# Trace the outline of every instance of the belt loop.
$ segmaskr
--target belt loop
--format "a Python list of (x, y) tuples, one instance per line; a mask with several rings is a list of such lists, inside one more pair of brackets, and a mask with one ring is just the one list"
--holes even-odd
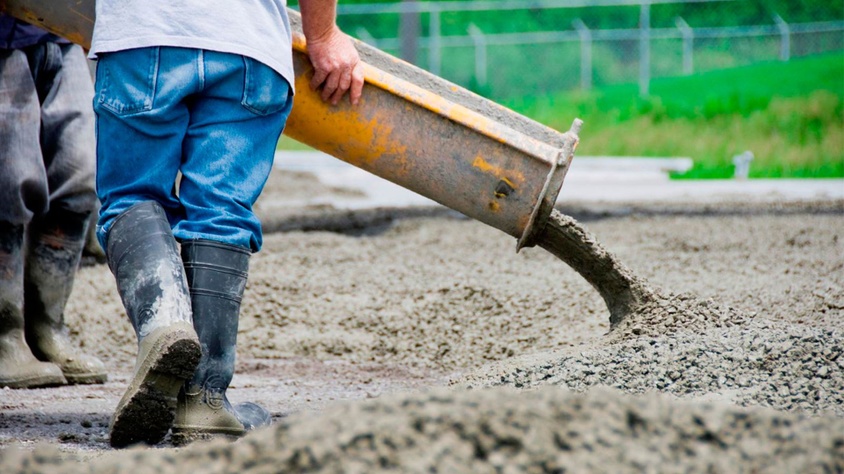
[(205, 66), (204, 49), (198, 49), (198, 66), (197, 64), (199, 83), (199, 87), (200, 91), (204, 90), (205, 84)]

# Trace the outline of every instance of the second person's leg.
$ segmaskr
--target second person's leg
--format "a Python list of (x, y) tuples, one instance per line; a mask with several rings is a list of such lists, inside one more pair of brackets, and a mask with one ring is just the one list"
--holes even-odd
[(45, 213), (48, 203), (47, 181), (39, 146), (40, 116), (40, 104), (26, 54), (23, 50), (0, 50), (0, 254), (0, 387), (25, 388), (65, 384), (66, 380), (59, 367), (51, 363), (40, 362), (33, 354), (25, 340), (24, 299), (24, 230), (34, 215)]
[(41, 106), (41, 147), (49, 194), (49, 211), (36, 215), (29, 225), (29, 244), (26, 259), (25, 282), (25, 316), (27, 341), (38, 358), (59, 365), (69, 383), (103, 383), (107, 377), (104, 365), (99, 359), (82, 353), (70, 340), (69, 330), (64, 321), (64, 310), (71, 291), (86, 236), (89, 216), (96, 206), (96, 196), (94, 188), (95, 147), (93, 114), (91, 107), (93, 88), (85, 56), (80, 46), (48, 43), (28, 50), (39, 97), (44, 97)]

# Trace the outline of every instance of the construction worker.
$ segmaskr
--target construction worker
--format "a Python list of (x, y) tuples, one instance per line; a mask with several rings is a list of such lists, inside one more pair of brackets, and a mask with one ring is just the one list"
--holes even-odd
[(94, 123), (90, 103), (93, 91), (89, 69), (82, 49), (42, 30), (5, 15), (0, 15), (0, 387), (26, 388), (74, 383), (103, 383), (107, 377), (103, 362), (83, 354), (72, 344), (64, 318), (64, 311), (85, 242), (88, 217), (97, 205), (94, 187)]
[[(102, 204), (97, 233), (139, 343), (135, 374), (118, 405), (110, 426), (110, 443), (116, 447), (161, 441), (172, 426), (172, 440), (177, 444), (217, 435), (239, 436), (249, 429), (270, 423), (270, 413), (252, 402), (231, 406), (225, 393), (233, 376), (239, 308), (246, 281), (250, 254), (262, 248), (261, 225), (251, 209), (270, 173), (275, 147), (292, 106), (293, 78), (290, 24), (283, 0), (151, 2), (146, 0), (97, 0), (91, 57), (98, 59), (94, 102), (97, 130), (97, 189)], [(336, 104), (348, 90), (353, 104), (358, 102), (364, 82), (359, 57), (352, 43), (335, 24), (336, 0), (301, 0), (302, 23), (315, 73), (311, 86), (322, 89), (322, 98)], [(179, 172), (182, 176), (177, 190), (174, 184)]]

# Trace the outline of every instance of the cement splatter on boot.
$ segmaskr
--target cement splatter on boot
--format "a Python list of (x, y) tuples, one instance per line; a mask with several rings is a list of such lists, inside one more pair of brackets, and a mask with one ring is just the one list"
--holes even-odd
[(189, 296), (183, 268), (171, 230), (164, 211), (157, 203), (145, 202), (134, 206), (116, 218), (109, 232), (107, 241), (109, 265), (115, 277), (119, 293), (138, 338), (139, 348), (134, 374), (129, 386), (118, 404), (110, 426), (110, 444), (115, 447), (123, 447), (142, 442), (152, 445), (159, 442), (167, 435), (174, 418), (178, 393), (184, 382), (192, 376), (201, 354), (198, 340), (193, 327)]

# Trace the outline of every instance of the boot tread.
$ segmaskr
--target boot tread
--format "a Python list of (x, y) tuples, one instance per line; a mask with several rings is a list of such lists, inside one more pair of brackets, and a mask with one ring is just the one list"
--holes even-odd
[(163, 328), (147, 336), (154, 339), (150, 349), (139, 364), (132, 382), (118, 405), (111, 425), (110, 444), (114, 447), (124, 447), (141, 442), (154, 445), (164, 439), (174, 420), (178, 392), (185, 380), (191, 377), (200, 358), (201, 351), (196, 335), (181, 328)]

